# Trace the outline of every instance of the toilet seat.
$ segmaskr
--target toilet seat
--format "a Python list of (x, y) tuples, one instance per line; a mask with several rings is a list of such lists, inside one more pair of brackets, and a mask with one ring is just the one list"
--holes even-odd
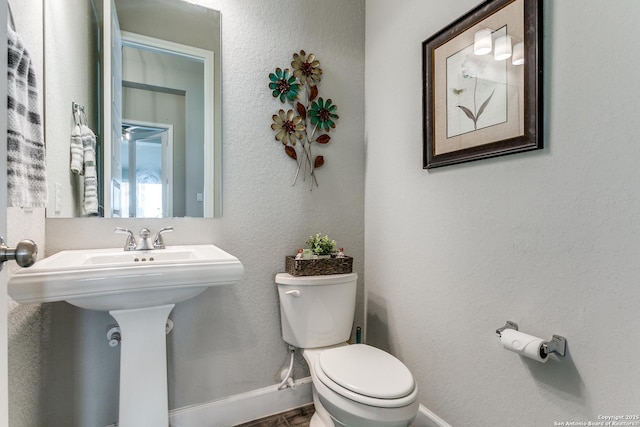
[(411, 404), (417, 398), (417, 390), (413, 376), (405, 365), (395, 357), (381, 350), (371, 346), (360, 344), (337, 347), (322, 351), (316, 361), (315, 371), (318, 378), (321, 382), (334, 392), (357, 402), (370, 406), (385, 408), (401, 407)]

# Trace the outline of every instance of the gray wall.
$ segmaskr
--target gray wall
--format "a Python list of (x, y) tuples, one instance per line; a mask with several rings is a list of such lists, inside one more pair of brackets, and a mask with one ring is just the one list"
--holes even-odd
[[(319, 232), (330, 234), (355, 260), (354, 268), (360, 275), (356, 324), (363, 325), (364, 211), (364, 1), (327, 0), (320, 8), (315, 2), (278, 0), (266, 2), (227, 0), (218, 3), (223, 12), (223, 111), (223, 172), (224, 216), (218, 219), (117, 220), (113, 219), (46, 219), (46, 253), (51, 254), (63, 249), (122, 246), (122, 236), (113, 234), (114, 225), (126, 226), (136, 230), (148, 225), (153, 231), (165, 225), (174, 225), (175, 231), (165, 239), (168, 244), (195, 243), (214, 243), (240, 258), (246, 268), (243, 280), (233, 287), (208, 290), (196, 299), (178, 305), (171, 316), (176, 326), (168, 338), (170, 408), (175, 408), (202, 403), (278, 383), (280, 370), (287, 365), (287, 345), (281, 340), (277, 294), (273, 276), (284, 269), (284, 257), (303, 245), (309, 235)], [(116, 421), (119, 348), (108, 348), (105, 336), (106, 326), (114, 321), (108, 314), (77, 309), (64, 302), (39, 306), (18, 308), (10, 314), (11, 331), (10, 342), (11, 384), (10, 411), (12, 427), (48, 425), (81, 426), (106, 426)], [(296, 166), (274, 139), (271, 117), (282, 105), (273, 99), (268, 88), (268, 75), (278, 67), (288, 67), (293, 53), (304, 49), (317, 55), (325, 71), (319, 94), (332, 98), (339, 108), (340, 120), (329, 145), (316, 150), (325, 156), (326, 164), (317, 172), (320, 187), (310, 192), (306, 185), (291, 186)], [(301, 357), (296, 358), (296, 378), (309, 374)]]
[[(637, 414), (640, 400), (638, 320), (640, 257), (640, 167), (640, 142), (637, 129), (637, 95), (640, 91), (640, 81), (634, 77), (640, 64), (637, 24), (640, 8), (638, 1), (544, 0), (545, 150), (427, 171), (422, 170), (421, 42), (476, 5), (478, 1), (412, 0), (390, 3), (384, 0), (367, 0), (366, 41), (366, 132), (367, 138), (365, 232), (367, 307), (367, 337), (369, 342), (389, 349), (407, 364), (419, 381), (421, 402), (454, 426), (548, 426), (567, 421), (598, 421), (598, 415)], [(502, 349), (494, 331), (508, 320), (516, 321), (525, 332), (547, 338), (559, 333), (568, 339), (568, 357), (541, 365)]]

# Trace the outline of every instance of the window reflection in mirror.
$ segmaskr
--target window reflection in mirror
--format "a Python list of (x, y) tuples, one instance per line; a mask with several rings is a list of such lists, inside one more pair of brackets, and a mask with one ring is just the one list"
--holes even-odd
[[(220, 215), (221, 123), (220, 12), (177, 0), (111, 0), (124, 37), (122, 84), (108, 88), (114, 77), (107, 79), (104, 71), (110, 67), (111, 57), (107, 58), (102, 44), (109, 36), (102, 33), (104, 12), (109, 7), (100, 0), (64, 0), (59, 2), (45, 2), (45, 125), (50, 200), (47, 210), (47, 217), (82, 217), (83, 178), (69, 172), (69, 140), (72, 123), (70, 108), (72, 100), (85, 106), (90, 126), (98, 136), (97, 155), (100, 185), (101, 214), (105, 216), (158, 216), (172, 216), (211, 217)], [(122, 144), (123, 126), (116, 121), (112, 126), (109, 116), (110, 109), (103, 105), (117, 92), (122, 93), (121, 119), (129, 128), (132, 123), (145, 123), (173, 129), (173, 149), (170, 156), (164, 153), (164, 176), (171, 176), (170, 183), (165, 182), (161, 191), (162, 207), (134, 209), (132, 194), (139, 203), (138, 191), (131, 191), (131, 143)], [(150, 49), (140, 50), (144, 38), (162, 40), (168, 46), (187, 46), (187, 53), (181, 52), (182, 58), (193, 57), (203, 77), (197, 85), (172, 82), (170, 75), (191, 73), (188, 66), (179, 70), (164, 67), (176, 59), (158, 58), (152, 59)], [(118, 162), (118, 188), (111, 188), (114, 155)], [(136, 154), (136, 167), (141, 166), (140, 157), (153, 156), (148, 149)], [(208, 65), (199, 53), (188, 51), (209, 52)], [(134, 57), (139, 64), (132, 66), (126, 63)], [(141, 78), (144, 74), (153, 76), (149, 82)], [(146, 70), (140, 67), (140, 60), (147, 64)], [(173, 164), (169, 171), (167, 157)], [(199, 111), (193, 105), (200, 101)]]

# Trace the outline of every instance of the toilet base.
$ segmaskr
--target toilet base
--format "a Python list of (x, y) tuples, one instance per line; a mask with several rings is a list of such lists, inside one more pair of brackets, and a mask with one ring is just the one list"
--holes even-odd
[(320, 417), (316, 411), (312, 417), (310, 421), (309, 427), (328, 427)]
[(315, 412), (310, 421), (310, 427), (336, 427), (330, 415), (326, 410), (320, 401), (316, 388), (314, 384), (312, 384), (312, 390), (314, 406)]

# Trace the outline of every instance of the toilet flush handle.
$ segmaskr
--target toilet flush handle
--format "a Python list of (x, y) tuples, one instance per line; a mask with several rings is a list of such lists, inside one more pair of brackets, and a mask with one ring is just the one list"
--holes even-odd
[(300, 295), (300, 291), (298, 290), (288, 290), (290, 291), (286, 291), (285, 294), (288, 295), (295, 297), (299, 297)]

